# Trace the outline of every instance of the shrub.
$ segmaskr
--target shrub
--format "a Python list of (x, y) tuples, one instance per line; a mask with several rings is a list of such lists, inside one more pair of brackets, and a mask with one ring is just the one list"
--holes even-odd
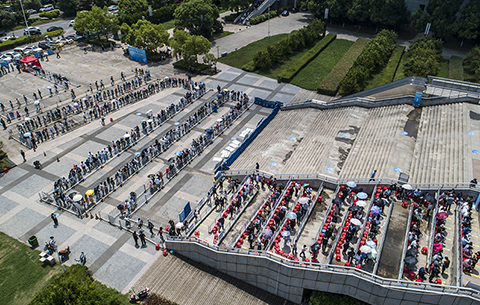
[(480, 79), (480, 46), (477, 46), (473, 48), (467, 53), (464, 63), (465, 71), (474, 79), (471, 79), (475, 81)]
[(336, 38), (336, 34), (329, 33), (326, 37), (321, 40), (313, 47), (308, 51), (300, 58), (291, 65), (284, 71), (278, 76), (282, 81), (289, 82), (297, 75), (300, 70), (301, 70), (307, 65), (321, 52)]
[(94, 45), (99, 46), (101, 47), (102, 45), (108, 49), (111, 42), (115, 47), (116, 43), (116, 42), (112, 40), (109, 40), (95, 37), (91, 37), (87, 39), (89, 43), (93, 44)]
[(322, 82), (319, 86), (317, 90), (320, 94), (335, 95), (341, 82), (348, 72), (368, 42), (368, 39), (362, 38), (358, 38), (355, 42), (336, 65), (333, 69)]
[(392, 53), (396, 43), (397, 35), (393, 31), (387, 30), (381, 30), (374, 38), (369, 41), (362, 51), (345, 77), (340, 83), (339, 90), (341, 95), (352, 94), (364, 90), (367, 84), (368, 79), (370, 78), (374, 71), (381, 67), (385, 66)]
[(200, 63), (195, 63), (191, 65), (190, 65), (183, 59), (180, 60), (173, 63), (173, 67), (179, 69), (189, 71), (190, 66), (194, 69), (191, 72), (199, 74), (210, 74), (207, 72), (211, 69), (211, 65), (204, 64)]
[(51, 19), (58, 17), (60, 15), (60, 11), (58, 10), (52, 10), (54, 11), (44, 12), (40, 13), (39, 16), (41, 17), (45, 17)]
[(255, 66), (254, 61), (251, 61), (243, 65), (241, 69), (248, 72), (254, 72), (255, 70)]
[(151, 22), (156, 24), (163, 23), (169, 21), (173, 19), (173, 14), (178, 5), (178, 4), (173, 3), (175, 4), (170, 4), (162, 7), (158, 9), (153, 10), (151, 20)]
[(426, 77), (429, 75), (437, 75), (439, 69), (440, 61), (442, 57), (441, 54), (443, 49), (441, 40), (428, 36), (426, 36), (415, 40), (413, 44), (409, 46), (408, 54), (409, 54), (408, 60), (404, 67), (404, 72), (405, 76), (413, 76)]
[(232, 13), (230, 14), (225, 16), (224, 18), (226, 22), (232, 22), (241, 14), (239, 13)]
[[(251, 25), (255, 25), (263, 22), (268, 20), (268, 12), (267, 12), (255, 17), (254, 17), (249, 20), (250, 24)], [(273, 18), (277, 16), (277, 11), (273, 10), (274, 11), (270, 11), (270, 18)]]
[(458, 56), (454, 56), (452, 55), (450, 59), (449, 66), (449, 78), (452, 79), (460, 80), (464, 80), (463, 58)]

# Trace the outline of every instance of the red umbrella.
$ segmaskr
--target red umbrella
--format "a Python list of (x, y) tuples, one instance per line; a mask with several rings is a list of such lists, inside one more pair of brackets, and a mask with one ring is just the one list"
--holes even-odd
[(436, 218), (440, 220), (443, 220), (449, 217), (449, 214), (446, 212), (440, 212), (436, 214)]

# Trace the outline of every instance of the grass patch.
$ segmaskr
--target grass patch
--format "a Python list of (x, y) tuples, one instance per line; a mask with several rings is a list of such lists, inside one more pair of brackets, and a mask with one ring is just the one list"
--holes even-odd
[(318, 86), (327, 76), (344, 55), (351, 47), (354, 43), (351, 41), (340, 39), (336, 39), (324, 50), (292, 79), (291, 84), (293, 84), (308, 90), (316, 90)]
[(223, 37), (225, 37), (229, 35), (234, 34), (233, 32), (225, 31), (224, 31), (220, 33), (214, 33), (213, 36), (213, 40), (219, 39)]
[(25, 244), (0, 232), (0, 274), (2, 274), (2, 278), (0, 282), (0, 304), (10, 304), (12, 305), (29, 303), (33, 298), (34, 293), (40, 290), (49, 283), (63, 271), (59, 263), (52, 267), (48, 266), (43, 267), (43, 265), (39, 260), (39, 250), (34, 250)]
[(452, 55), (450, 59), (449, 66), (449, 78), (452, 79), (460, 80), (464, 80), (463, 58), (458, 56), (454, 56)]
[(351, 46), (348, 50), (338, 62), (333, 69), (323, 80), (318, 87), (318, 92), (322, 94), (335, 95), (341, 82), (345, 77), (350, 69), (353, 65), (355, 61), (361, 53), (363, 49), (367, 44), (369, 40), (362, 38), (358, 38)]
[(256, 53), (262, 50), (266, 49), (267, 46), (272, 45), (278, 42), (287, 36), (289, 34), (285, 33), (267, 37), (249, 44), (243, 47), (236, 51), (230, 53), (226, 56), (219, 59), (219, 62), (241, 69), (243, 65), (253, 60)]
[(289, 82), (306, 66), (333, 41), (336, 39), (336, 34), (331, 33), (324, 37), (311, 48), (306, 52), (299, 59), (294, 62), (286, 69), (278, 75), (282, 81)]
[(275, 79), (276, 79), (279, 74), (281, 73), (296, 61), (302, 57), (305, 53), (309, 51), (309, 48), (305, 48), (299, 51), (298, 51), (293, 54), (287, 59), (282, 61), (282, 62), (275, 65), (267, 71), (264, 71), (256, 70), (255, 73), (268, 77)]
[(162, 26), (163, 24), (165, 30), (167, 30), (171, 29), (175, 27), (175, 21), (173, 18), (172, 20), (162, 23)]
[(402, 79), (406, 77), (404, 73), (404, 67), (405, 65), (408, 61), (409, 54), (408, 53), (404, 53), (401, 59), (394, 77), (393, 81), (396, 81)]
[(440, 61), (439, 68), (438, 72), (436, 76), (444, 78), (448, 78), (449, 76), (449, 60), (444, 58), (443, 57)]
[(5, 168), (9, 168), (14, 165), (13, 164), (9, 162), (6, 158), (2, 158), (1, 160), (0, 158), (0, 170), (3, 170)]
[(405, 47), (397, 45), (394, 50), (386, 66), (381, 69), (374, 74), (367, 84), (366, 89), (369, 89), (392, 82), (400, 62), (405, 49)]

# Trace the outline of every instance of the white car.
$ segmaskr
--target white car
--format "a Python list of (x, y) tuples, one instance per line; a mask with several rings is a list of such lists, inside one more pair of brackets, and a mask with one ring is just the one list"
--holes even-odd
[(73, 27), (75, 23), (75, 20), (71, 20), (68, 24), (69, 27)]
[(25, 48), (24, 53), (28, 54), (41, 52), (44, 51), (40, 48), (35, 46), (29, 46)]
[(8, 56), (13, 58), (14, 59), (21, 58), (21, 54), (19, 54), (15, 52), (8, 52), (3, 55), (4, 56)]
[(11, 56), (3, 55), (1, 56), (0, 57), (0, 61), (4, 61), (8, 63), (10, 63), (14, 60), (13, 59)]
[(4, 36), (6, 37), (2, 37), (1, 40), (3, 41), (7, 41), (13, 38), (12, 36)]

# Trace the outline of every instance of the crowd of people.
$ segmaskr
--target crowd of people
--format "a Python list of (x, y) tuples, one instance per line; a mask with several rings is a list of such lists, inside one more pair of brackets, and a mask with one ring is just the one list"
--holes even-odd
[[(67, 196), (66, 191), (70, 189), (82, 180), (85, 175), (91, 173), (101, 167), (111, 159), (132, 146), (136, 144), (142, 135), (139, 125), (137, 125), (124, 135), (95, 154), (89, 152), (88, 157), (78, 165), (74, 165), (72, 169), (69, 171), (68, 178), (59, 179), (54, 185), (53, 196), (56, 202), (61, 205)], [(118, 170), (114, 177), (109, 177), (103, 182), (94, 187), (95, 198), (98, 200), (103, 197), (115, 188), (115, 184), (120, 184), (138, 170), (151, 157), (163, 151), (167, 147), (163, 147), (157, 139), (154, 145), (147, 148), (143, 149), (141, 153), (125, 164), (122, 168)], [(192, 96), (188, 95), (180, 99), (177, 104), (172, 104), (155, 116), (149, 115), (151, 118), (147, 125), (142, 123), (142, 131), (144, 135), (151, 133), (154, 129), (183, 109), (193, 101)], [(199, 83), (198, 97), (205, 93), (205, 87), (203, 83)]]
[(466, 273), (472, 273), (476, 266), (476, 264), (480, 258), (480, 250), (474, 253), (473, 248), (473, 243), (471, 239), (472, 233), (472, 214), (471, 212), (473, 204), (471, 196), (461, 204), (460, 210), (461, 218), (461, 232), (462, 240), (461, 238), (462, 247), (463, 271)]

